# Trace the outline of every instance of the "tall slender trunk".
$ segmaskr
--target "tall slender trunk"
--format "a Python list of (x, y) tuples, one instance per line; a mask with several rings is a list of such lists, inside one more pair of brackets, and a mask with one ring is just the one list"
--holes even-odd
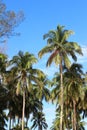
[(66, 94), (67, 98), (66, 105), (66, 119), (67, 117), (66, 122), (66, 126), (67, 130), (69, 130), (69, 126), (68, 115), (69, 117), (68, 110), (68, 87), (66, 87)]
[(73, 126), (74, 126), (73, 130), (76, 130), (76, 103), (74, 99), (73, 101), (73, 112), (74, 110), (73, 115)]
[(25, 89), (23, 92), (23, 104), (22, 117), (22, 130), (24, 130), (24, 123), (25, 111)]
[(11, 129), (11, 117), (9, 117), (9, 130)]
[[(39, 123), (39, 130), (42, 130), (42, 124)], [(43, 112), (43, 107), (41, 107), (41, 115)], [(42, 101), (42, 97), (41, 100), (41, 104), (43, 104)], [(42, 114), (41, 117), (42, 119)]]
[(60, 117), (60, 130), (63, 130), (63, 77), (62, 70), (63, 72), (62, 67), (62, 58), (61, 56), (60, 67), (60, 83), (61, 95), (60, 94), (61, 98), (60, 100), (61, 100), (60, 106), (61, 104), (60, 108), (61, 106)]
[(73, 108), (72, 111), (72, 130), (74, 130), (74, 117)]
[(68, 107), (67, 105), (66, 112), (66, 126), (67, 130), (71, 129), (69, 127), (68, 116)]
[(42, 130), (42, 125), (39, 124), (38, 130)]

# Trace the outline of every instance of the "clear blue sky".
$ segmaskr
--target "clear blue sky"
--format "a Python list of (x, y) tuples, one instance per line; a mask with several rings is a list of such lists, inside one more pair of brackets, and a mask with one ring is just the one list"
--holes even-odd
[[(19, 37), (11, 37), (11, 38), (7, 40), (7, 49), (6, 53), (7, 53), (9, 57), (11, 57), (16, 54), (17, 54), (19, 50), (26, 51), (30, 51), (28, 52), (33, 53), (37, 56), (38, 51), (43, 48), (46, 44), (46, 41), (43, 41), (43, 34), (47, 33), (48, 31), (52, 29), (56, 29), (57, 24), (64, 25), (66, 30), (67, 29), (72, 30), (76, 33), (72, 36), (71, 36), (69, 40), (78, 42), (81, 46), (83, 50), (84, 56), (82, 57), (78, 57), (78, 62), (82, 64), (85, 71), (87, 71), (87, 0), (3, 0), (3, 2), (7, 5), (7, 9), (10, 10), (18, 11), (21, 10), (23, 11), (25, 16), (25, 20), (20, 24), (21, 25), (14, 30), (17, 32), (21, 32), (21, 36)], [(54, 116), (54, 107), (49, 107), (47, 103), (46, 105), (45, 110), (47, 117), (48, 115), (47, 120), (50, 127), (51, 123), (51, 122)], [(55, 70), (54, 67), (49, 68), (51, 69), (46, 69), (45, 66), (46, 61), (46, 57), (41, 60), (38, 66), (45, 71), (49, 76), (49, 78), (54, 71)]]
[[(13, 37), (8, 40), (7, 45), (7, 53), (9, 56), (13, 56), (13, 55), (18, 53), (19, 50), (28, 51), (37, 55), (38, 51), (46, 45), (46, 41), (43, 40), (43, 34), (47, 33), (48, 31), (52, 29), (56, 29), (56, 27), (58, 24), (66, 26), (65, 27), (65, 29), (73, 30), (75, 33), (74, 35), (70, 37), (70, 40), (78, 42), (83, 48), (83, 49), (85, 53), (84, 57), (86, 62), (87, 55), (86, 57), (87, 49), (87, 26), (86, 28), (87, 20), (87, 14), (86, 16), (87, 8), (87, 1), (85, 0), (81, 1), (83, 0), (25, 0), (27, 1), (21, 0), (3, 0), (5, 4), (6, 3), (8, 11), (9, 10), (13, 10), (18, 12), (19, 10), (23, 10), (25, 16), (25, 20), (20, 24), (21, 25), (14, 30), (21, 33), (21, 36), (19, 37)], [(81, 59), (80, 57), (81, 63), (83, 59)], [(84, 67), (86, 67), (85, 65)]]

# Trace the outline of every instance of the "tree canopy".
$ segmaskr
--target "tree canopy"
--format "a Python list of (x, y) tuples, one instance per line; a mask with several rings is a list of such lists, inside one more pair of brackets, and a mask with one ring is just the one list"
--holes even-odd
[(12, 11), (7, 10), (6, 5), (1, 1), (3, 0), (0, 0), (0, 37), (0, 41), (3, 41), (1, 39), (3, 39), (4, 37), (8, 37), (19, 34), (17, 33), (15, 33), (14, 28), (18, 26), (22, 21), (24, 18), (23, 12), (21, 11), (20, 10), (17, 14), (16, 12), (12, 10)]

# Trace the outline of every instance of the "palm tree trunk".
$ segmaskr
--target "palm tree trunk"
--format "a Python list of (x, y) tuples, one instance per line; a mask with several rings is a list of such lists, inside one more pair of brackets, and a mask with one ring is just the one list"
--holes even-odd
[(72, 111), (72, 130), (74, 130), (74, 119), (73, 114), (74, 116), (73, 111), (72, 109)]
[(68, 107), (67, 105), (66, 112), (66, 126), (67, 130), (69, 130), (69, 126), (68, 117)]
[(9, 117), (9, 130), (11, 129), (11, 117)]
[(42, 125), (39, 125), (38, 130), (42, 130)]
[(62, 68), (62, 59), (61, 57), (60, 68), (60, 83), (61, 95), (60, 94), (61, 98), (61, 101), (60, 106), (61, 104), (60, 108), (61, 106), (60, 117), (60, 130), (63, 130), (63, 81)]
[(25, 89), (23, 92), (23, 104), (22, 117), (22, 130), (24, 130), (24, 123), (25, 111)]
[(73, 116), (73, 122), (74, 124), (73, 123), (74, 129), (72, 130), (76, 130), (76, 103), (74, 99), (73, 101), (73, 111), (74, 109)]
[(67, 86), (66, 91), (67, 100), (66, 103), (67, 101), (66, 112), (66, 126), (67, 130), (69, 130), (69, 126), (68, 117), (69, 113), (68, 115), (68, 88)]

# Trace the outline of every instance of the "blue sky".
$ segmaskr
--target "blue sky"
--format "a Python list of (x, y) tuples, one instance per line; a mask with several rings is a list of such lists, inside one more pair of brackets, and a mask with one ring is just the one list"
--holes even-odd
[[(21, 33), (21, 36), (19, 37), (12, 37), (9, 39), (7, 39), (6, 52), (10, 58), (11, 57), (17, 54), (19, 50), (25, 51), (29, 51), (31, 53), (35, 54), (37, 58), (37, 53), (46, 45), (46, 41), (43, 40), (43, 34), (47, 33), (48, 31), (52, 29), (56, 29), (57, 24), (64, 25), (66, 30), (67, 29), (72, 30), (76, 33), (70, 37), (69, 40), (78, 42), (78, 43), (82, 48), (84, 56), (83, 57), (79, 56), (78, 57), (78, 62), (82, 64), (85, 71), (87, 71), (87, 27), (87, 0), (3, 0), (3, 2), (7, 5), (7, 9), (9, 10), (13, 10), (17, 12), (20, 10), (22, 10), (23, 11), (25, 16), (25, 20), (21, 23), (19, 27), (15, 28), (15, 31)], [(44, 72), (48, 74), (49, 77), (58, 69), (53, 66), (50, 68), (45, 69), (47, 68), (45, 67), (46, 59), (47, 55), (46, 57), (43, 57), (43, 59), (39, 61), (39, 62), (37, 66), (38, 67), (45, 71)], [(50, 106), (47, 104), (45, 104), (45, 110), (44, 110), (46, 114), (47, 122), (49, 126), (50, 127), (52, 120), (54, 116), (54, 107), (50, 105)]]
[[(87, 55), (86, 57), (87, 47), (87, 30), (86, 26), (87, 22), (87, 14), (86, 16), (87, 8), (87, 1), (85, 0), (62, 0), (43, 0), (45, 1), (39, 0), (31, 0), (33, 1), (28, 0), (24, 1), (25, 0), (13, 0), (11, 1), (7, 0), (3, 0), (5, 4), (6, 3), (8, 11), (9, 10), (13, 10), (17, 12), (20, 10), (22, 10), (23, 11), (25, 16), (25, 20), (21, 23), (19, 27), (15, 28), (16, 33), (17, 32), (21, 32), (21, 36), (19, 37), (11, 37), (11, 38), (7, 40), (7, 53), (9, 56), (10, 57), (18, 53), (19, 50), (28, 51), (31, 53), (33, 53), (37, 56), (38, 51), (43, 48), (46, 44), (46, 41), (43, 40), (43, 34), (47, 33), (48, 31), (52, 29), (56, 29), (57, 24), (64, 25), (66, 30), (67, 29), (72, 30), (76, 33), (70, 37), (69, 40), (78, 42), (83, 48), (83, 49), (85, 53), (84, 57), (86, 62)], [(80, 61), (83, 62), (83, 58), (80, 57)], [(84, 68), (86, 67), (85, 65)]]

